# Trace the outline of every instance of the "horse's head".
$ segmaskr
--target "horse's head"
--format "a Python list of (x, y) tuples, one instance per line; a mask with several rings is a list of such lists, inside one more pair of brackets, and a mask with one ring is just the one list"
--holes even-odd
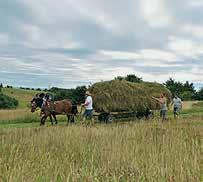
[(35, 112), (35, 111), (37, 107), (36, 103), (37, 102), (33, 101), (31, 103), (31, 111), (32, 113)]
[(43, 101), (43, 99), (41, 98), (33, 98), (31, 102), (31, 111), (32, 113), (36, 111), (36, 108), (40, 107), (41, 108)]

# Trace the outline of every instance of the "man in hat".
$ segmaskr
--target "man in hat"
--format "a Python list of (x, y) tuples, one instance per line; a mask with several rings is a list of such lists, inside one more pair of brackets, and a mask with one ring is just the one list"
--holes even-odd
[(182, 108), (182, 100), (176, 95), (175, 95), (171, 104), (172, 106), (173, 104), (173, 108), (174, 118), (176, 118), (179, 114), (179, 113)]
[(85, 107), (85, 111), (83, 115), (84, 119), (92, 119), (93, 107), (93, 101), (91, 93), (88, 91), (85, 92), (86, 99), (84, 104), (81, 105), (84, 107)]

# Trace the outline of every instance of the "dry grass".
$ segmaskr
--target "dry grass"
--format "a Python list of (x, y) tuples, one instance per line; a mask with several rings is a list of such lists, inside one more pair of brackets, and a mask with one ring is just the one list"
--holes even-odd
[(201, 101), (184, 101), (183, 104), (183, 108), (184, 110), (193, 109), (194, 104), (196, 104), (200, 102)]
[[(172, 120), (168, 123), (150, 122), (133, 122), (108, 125), (97, 124), (90, 127), (86, 127), (78, 124), (69, 126), (61, 125), (52, 127), (48, 121), (46, 127), (35, 127), (39, 124), (39, 113), (31, 114), (26, 106), (34, 94), (29, 91), (15, 90), (13, 91), (8, 89), (3, 91), (20, 100), (20, 109), (14, 110), (1, 110), (0, 113), (0, 136), (0, 181), (7, 181), (11, 182), (20, 181), (82, 181), (163, 181), (196, 181), (201, 181), (201, 150), (202, 145), (201, 140), (203, 136), (203, 120), (202, 115), (195, 117), (191, 116), (190, 119), (180, 119), (176, 122)], [(4, 128), (4, 122), (17, 123), (18, 127), (24, 127), (23, 122), (27, 126), (24, 128)], [(193, 103), (189, 102), (182, 107), (185, 109), (193, 109)], [(66, 120), (65, 116), (60, 116), (58, 120)], [(185, 110), (189, 115), (192, 113)], [(38, 122), (33, 124), (28, 122)]]
[(183, 120), (177, 122), (173, 121), (169, 123), (149, 122), (132, 123), (105, 125), (96, 125), (91, 127), (87, 127), (79, 125), (48, 127), (9, 129), (0, 129), (0, 181), (61, 181), (157, 181), (191, 181), (200, 181), (200, 165), (202, 129), (202, 120), (189, 121)]
[(6, 121), (14, 120), (20, 118), (31, 116), (32, 116), (31, 112), (27, 109), (18, 109), (14, 110), (0, 110), (0, 121), (4, 121), (8, 120)]
[(113, 81), (108, 81), (96, 83), (89, 88), (90, 91), (93, 95), (94, 104), (94, 108), (95, 110), (100, 112), (105, 111), (109, 112), (110, 111), (116, 112), (119, 111), (144, 111), (148, 109), (154, 109), (152, 110), (159, 109), (159, 106), (160, 107), (157, 101), (155, 101), (151, 98), (152, 96), (157, 97), (162, 93), (166, 93), (167, 98), (169, 103), (170, 102), (171, 94), (169, 90), (165, 88), (162, 84), (146, 82), (140, 83), (132, 83), (127, 81), (111, 80)]

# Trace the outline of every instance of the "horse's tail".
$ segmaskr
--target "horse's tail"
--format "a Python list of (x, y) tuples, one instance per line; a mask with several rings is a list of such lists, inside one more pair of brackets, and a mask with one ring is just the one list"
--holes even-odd
[(78, 111), (77, 105), (72, 105), (71, 112), (71, 114), (75, 115), (79, 112)]

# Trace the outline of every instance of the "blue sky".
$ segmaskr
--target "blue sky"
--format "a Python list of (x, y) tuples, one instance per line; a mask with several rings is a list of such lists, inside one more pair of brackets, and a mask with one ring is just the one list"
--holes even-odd
[(46, 0), (0, 0), (0, 82), (16, 86), (35, 87), (46, 87), (55, 86), (68, 88), (91, 83), (103, 80), (108, 80), (118, 76), (123, 76), (127, 74), (135, 74), (148, 81), (165, 82), (170, 76), (179, 81), (187, 81), (194, 82), (197, 87), (203, 86), (203, 18), (203, 0), (83, 0), (62, 0), (58, 1)]

